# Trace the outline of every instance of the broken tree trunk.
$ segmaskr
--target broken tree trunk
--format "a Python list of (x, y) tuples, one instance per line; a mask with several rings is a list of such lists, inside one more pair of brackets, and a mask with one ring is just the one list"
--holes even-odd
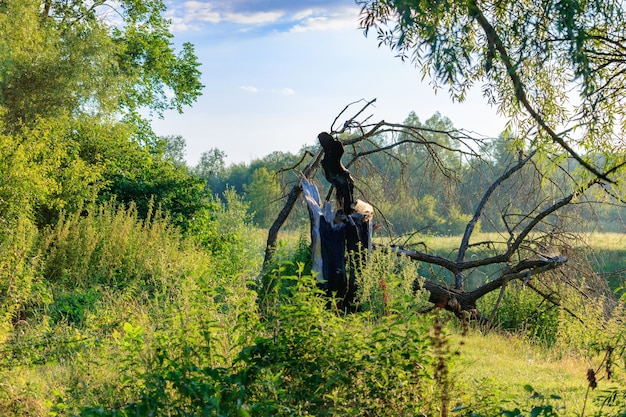
[(341, 310), (354, 311), (356, 291), (356, 272), (362, 268), (371, 245), (371, 220), (373, 213), (372, 206), (362, 201), (354, 199), (352, 178), (349, 172), (342, 164), (343, 144), (325, 132), (318, 136), (324, 151), (324, 157), (321, 163), (326, 178), (336, 190), (337, 210), (333, 211), (330, 201), (322, 202), (317, 189), (305, 176), (300, 180), (307, 204), (311, 221), (311, 235), (312, 267), (321, 288), (325, 290), (327, 295), (338, 299), (338, 306)]

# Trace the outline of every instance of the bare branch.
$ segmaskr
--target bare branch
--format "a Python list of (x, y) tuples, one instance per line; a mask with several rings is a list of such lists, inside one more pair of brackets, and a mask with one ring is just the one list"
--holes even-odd
[(349, 119), (345, 121), (343, 125), (339, 130), (335, 130), (334, 127), (340, 117), (346, 112), (348, 108), (357, 103), (364, 101), (363, 99), (350, 103), (338, 114), (331, 125), (330, 134), (333, 135), (344, 133), (347, 130), (352, 127), (353, 122), (371, 105), (373, 105), (376, 101), (376, 97), (366, 103), (358, 112)]
[(480, 217), (487, 203), (494, 191), (516, 172), (520, 170), (535, 155), (536, 151), (532, 151), (527, 157), (520, 161), (517, 164), (507, 171), (494, 182), (485, 193), (482, 199), (476, 209), (473, 217), (468, 224), (465, 230), (459, 249), (457, 257), (457, 262), (462, 262), (464, 258), (469, 245), (469, 240), (476, 224)]

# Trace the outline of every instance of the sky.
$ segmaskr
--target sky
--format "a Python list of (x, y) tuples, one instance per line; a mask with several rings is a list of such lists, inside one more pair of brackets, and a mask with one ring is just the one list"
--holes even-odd
[(504, 122), (488, 104), (479, 91), (473, 91), (463, 103), (454, 103), (445, 89), (434, 91), (429, 78), (423, 79), (421, 71), (410, 63), (401, 61), (386, 45), (379, 47), (375, 34), (371, 33), (366, 37), (358, 26), (360, 7), (352, 0), (165, 0), (175, 47), (185, 42), (192, 43), (201, 64), (203, 95), (182, 114), (169, 112), (152, 124), (159, 136), (180, 135), (186, 140), (186, 159), (190, 166), (196, 165), (202, 153), (215, 147), (226, 153), (226, 164), (247, 163), (276, 151), (297, 153), (304, 145), (314, 145), (320, 132), (329, 130), (337, 115), (351, 102), (376, 100), (375, 105), (369, 108), (370, 121), (402, 122), (413, 110), (422, 122), (437, 112), (449, 118), (455, 126), (490, 137), (496, 137), (504, 128)]

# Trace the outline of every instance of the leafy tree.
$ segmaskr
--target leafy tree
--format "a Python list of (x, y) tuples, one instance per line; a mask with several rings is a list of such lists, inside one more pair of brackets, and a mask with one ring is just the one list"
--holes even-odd
[(202, 153), (198, 164), (191, 170), (195, 175), (206, 180), (207, 187), (215, 193), (221, 193), (226, 189), (226, 185), (224, 183), (225, 169), (225, 163), (226, 153), (216, 148), (213, 148)]
[[(225, 173), (224, 178), (224, 185), (231, 188), (241, 195), (245, 192), (244, 187), (246, 184), (250, 183), (252, 175), (252, 171), (249, 164), (243, 163), (236, 163), (229, 166)], [(217, 189), (213, 192), (217, 193)]]
[[(118, 170), (145, 157), (158, 141), (147, 120), (139, 116), (141, 108), (159, 116), (167, 109), (181, 110), (200, 95), (199, 64), (189, 43), (184, 45), (178, 54), (172, 46), (167, 20), (163, 17), (165, 6), (161, 0), (138, 1), (134, 0), (88, 2), (84, 1), (25, 0), (0, 3), (0, 30), (3, 34), (0, 44), (0, 132), (3, 136), (3, 151), (0, 161), (5, 189), (21, 189), (21, 185), (39, 188), (36, 193), (5, 193), (3, 205), (17, 207), (43, 224), (53, 221), (60, 210), (72, 210), (94, 200), (103, 188), (114, 189), (109, 183), (125, 176)], [(175, 169), (169, 172), (162, 166), (151, 173), (176, 176)], [(0, 208), (0, 215), (7, 216), (10, 210)], [(164, 178), (159, 182), (171, 184)]]
[(170, 160), (157, 156), (162, 155), (162, 151), (156, 151), (157, 157), (144, 150), (140, 149), (129, 155), (120, 164), (116, 165), (116, 170), (107, 172), (108, 185), (102, 189), (99, 197), (100, 201), (115, 200), (128, 206), (134, 203), (140, 216), (146, 219), (155, 209), (160, 209), (169, 215), (174, 223), (186, 229), (193, 219), (195, 214), (202, 210), (208, 202), (204, 189), (204, 181), (190, 174), (186, 166), (177, 166)]
[(412, 61), (423, 73), (431, 75), (437, 86), (447, 86), (455, 99), (464, 100), (469, 88), (481, 83), (484, 96), (504, 115), (510, 118), (520, 140), (527, 142), (557, 163), (565, 157), (572, 157), (585, 169), (581, 182), (599, 180), (612, 185), (621, 181), (617, 172), (625, 162), (618, 138), (623, 137), (625, 109), (623, 87), (625, 81), (623, 40), (625, 28), (623, 3), (613, 0), (600, 2), (524, 1), (447, 1), (434, 3), (424, 0), (361, 0), (362, 10), (361, 25), (365, 32), (376, 31), (379, 41), (397, 51), (402, 58)]
[(185, 152), (186, 144), (185, 140), (182, 136), (178, 135), (171, 135), (158, 138), (162, 143), (163, 158), (172, 162), (176, 166), (181, 166), (185, 165)]
[(255, 170), (252, 175), (252, 179), (251, 183), (244, 186), (246, 194), (246, 198), (250, 205), (250, 209), (254, 216), (254, 220), (260, 227), (268, 227), (275, 216), (278, 209), (277, 202), (281, 194), (281, 188), (275, 177), (266, 167), (262, 167)]

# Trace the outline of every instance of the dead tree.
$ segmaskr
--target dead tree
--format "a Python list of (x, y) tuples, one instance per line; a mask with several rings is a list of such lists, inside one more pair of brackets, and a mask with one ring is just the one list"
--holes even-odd
[(338, 307), (343, 310), (351, 311), (355, 309), (356, 283), (356, 272), (362, 268), (366, 259), (366, 253), (371, 246), (371, 219), (374, 211), (370, 204), (354, 199), (354, 183), (350, 173), (340, 161), (344, 152), (342, 143), (323, 131), (317, 136), (324, 151), (324, 157), (321, 162), (325, 177), (332, 185), (336, 192), (337, 209), (333, 210), (329, 201), (322, 202), (314, 184), (303, 178), (301, 186), (304, 191), (311, 221), (311, 231), (313, 270), (321, 287), (326, 291), (327, 295), (338, 299)]
[[(271, 259), (276, 240), (276, 235), (303, 190), (310, 214), (313, 267), (321, 286), (331, 295), (337, 296), (342, 307), (349, 310), (353, 305), (355, 290), (355, 274), (371, 246), (371, 231), (372, 207), (354, 197), (355, 181), (349, 169), (353, 163), (374, 153), (387, 151), (402, 144), (411, 143), (417, 146), (434, 147), (442, 146), (423, 137), (424, 128), (380, 122), (372, 125), (354, 121), (373, 101), (366, 104), (338, 130), (319, 134), (320, 147), (301, 172), (301, 181), (288, 192), (287, 202), (270, 229), (266, 249), (266, 263)], [(453, 282), (438, 282), (422, 278), (414, 283), (414, 288), (428, 291), (433, 307), (443, 308), (461, 316), (468, 314), (482, 320), (487, 320), (477, 309), (477, 300), (494, 291), (500, 290), (502, 295), (509, 282), (518, 280), (549, 302), (560, 306), (560, 300), (537, 286), (539, 275), (563, 266), (568, 260), (567, 256), (556, 253), (547, 255), (535, 250), (530, 250), (532, 234), (543, 221), (568, 205), (595, 185), (603, 183), (603, 178), (613, 173), (611, 169), (575, 188), (560, 199), (542, 204), (523, 216), (525, 220), (512, 227), (507, 227), (507, 237), (503, 250), (496, 254), (466, 259), (475, 226), (483, 214), (486, 204), (493, 198), (494, 192), (524, 167), (532, 163), (536, 152), (532, 151), (525, 155), (520, 154), (518, 162), (493, 181), (477, 204), (473, 215), (466, 227), (455, 257), (449, 258), (394, 245), (386, 249), (416, 261), (445, 269), (454, 277)], [(343, 165), (344, 146), (354, 146), (378, 134), (399, 131), (407, 133), (405, 139), (385, 146), (360, 151), (353, 148), (352, 156), (348, 164)], [(491, 265), (500, 265), (500, 273), (476, 288), (467, 290), (464, 285), (466, 273)], [(335, 209), (329, 201), (322, 201), (316, 188), (310, 181), (321, 164), (325, 177), (335, 191)], [(460, 143), (475, 140), (462, 131), (439, 131)], [(345, 129), (357, 133), (342, 141), (332, 136)], [(463, 151), (455, 147), (455, 151), (477, 156), (468, 145)]]

